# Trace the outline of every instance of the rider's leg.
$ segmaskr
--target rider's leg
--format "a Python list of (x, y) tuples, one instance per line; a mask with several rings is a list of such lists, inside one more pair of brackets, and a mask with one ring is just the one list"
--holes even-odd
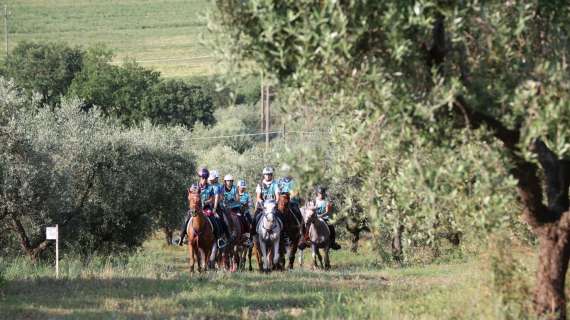
[(219, 225), (216, 218), (214, 217), (207, 217), (211, 223), (213, 227), (214, 230), (213, 230), (215, 238), (220, 238), (221, 234), (220, 226)]
[(232, 241), (231, 238), (232, 238), (227, 225), (224, 218), (224, 214), (223, 210), (219, 209), (217, 211), (219, 216), (219, 220), (222, 230), (223, 234), (228, 238), (226, 239), (230, 239), (230, 241)]
[(181, 246), (183, 245), (183, 241), (187, 233), (187, 226), (191, 216), (192, 215), (188, 214), (183, 225), (182, 226), (180, 232), (180, 238), (178, 242), (178, 245)]
[(342, 247), (337, 243), (336, 242), (336, 233), (334, 225), (330, 224), (327, 223), (330, 231), (331, 249), (336, 250), (338, 250)]
[(254, 222), (252, 228), (252, 235), (256, 235), (257, 233), (257, 226), (259, 223), (260, 217), (261, 219), (262, 214), (260, 209), (257, 209), (254, 216)]

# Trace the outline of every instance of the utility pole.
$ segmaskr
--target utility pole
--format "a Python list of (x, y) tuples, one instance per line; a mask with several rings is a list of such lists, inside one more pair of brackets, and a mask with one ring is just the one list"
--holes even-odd
[(260, 125), (260, 129), (261, 131), (265, 131), (265, 105), (264, 92), (263, 73), (261, 73), (260, 80), (261, 89), (260, 96), (261, 117)]
[(269, 150), (269, 141), (270, 121), (270, 95), (269, 86), (266, 86), (266, 95), (265, 93), (266, 101), (266, 129), (266, 152), (270, 151)]
[(4, 5), (4, 20), (5, 38), (5, 53), (7, 58), (9, 53), (8, 51), (9, 47), (8, 46), (8, 32), (9, 34), (8, 25), (8, 6), (6, 5)]

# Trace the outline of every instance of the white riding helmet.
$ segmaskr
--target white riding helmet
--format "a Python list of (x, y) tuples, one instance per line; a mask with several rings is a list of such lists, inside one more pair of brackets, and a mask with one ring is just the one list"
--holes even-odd
[(209, 175), (208, 180), (213, 180), (217, 178), (219, 178), (219, 174), (217, 170), (212, 170)]
[(232, 181), (234, 180), (233, 176), (228, 174), (229, 175), (227, 175), (224, 177), (224, 181)]
[(238, 183), (238, 187), (242, 188), (246, 188), (247, 186), (246, 182), (243, 180), (239, 180)]
[(264, 174), (262, 175), (269, 174), (273, 174), (274, 171), (272, 167), (269, 166), (264, 168), (262, 173)]

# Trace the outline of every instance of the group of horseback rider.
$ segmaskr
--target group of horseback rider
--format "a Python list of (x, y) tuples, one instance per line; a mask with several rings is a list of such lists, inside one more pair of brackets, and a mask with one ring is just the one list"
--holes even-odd
[[(254, 213), (254, 218), (251, 217), (250, 210), (253, 206), (253, 201), (247, 189), (247, 183), (243, 180), (239, 180), (236, 187), (234, 183), (234, 176), (227, 174), (222, 185), (219, 181), (219, 173), (215, 170), (210, 171), (205, 167), (198, 169), (199, 182), (190, 188), (200, 192), (202, 208), (212, 224), (215, 236), (218, 240), (218, 245), (221, 249), (234, 240), (228, 229), (227, 225), (223, 218), (227, 210), (238, 210), (251, 227), (253, 236), (263, 212), (263, 203), (269, 200), (278, 201), (280, 194), (289, 194), (290, 198), (289, 208), (301, 225), (302, 236), (299, 245), (301, 249), (307, 246), (305, 241), (306, 229), (300, 209), (301, 200), (295, 182), (289, 174), (277, 181), (274, 177), (274, 171), (272, 167), (265, 167), (262, 172), (263, 178), (257, 186)], [(341, 249), (336, 242), (334, 225), (330, 224), (332, 205), (328, 199), (325, 188), (319, 185), (316, 189), (316, 199), (313, 203), (318, 216), (326, 222), (330, 229), (331, 241), (331, 248), (335, 250)], [(189, 212), (182, 227), (178, 244), (183, 246), (183, 241), (186, 234), (186, 228), (191, 216)], [(283, 221), (281, 213), (277, 211), (275, 215)]]

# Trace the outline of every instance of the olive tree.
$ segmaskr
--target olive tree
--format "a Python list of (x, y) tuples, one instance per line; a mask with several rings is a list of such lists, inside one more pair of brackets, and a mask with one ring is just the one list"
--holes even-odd
[[(381, 134), (384, 122), (402, 134), (391, 136), (406, 143), (424, 137), (451, 156), (462, 157), (449, 141), (482, 130), (475, 138), (505, 159), (502, 166), (514, 180), (523, 217), (539, 240), (540, 255), (534, 300), (537, 313), (566, 318), (565, 277), (570, 256), (570, 241), (568, 188), (570, 181), (568, 165), (569, 78), (567, 59), (569, 45), (570, 9), (564, 1), (521, 1), (491, 2), (469, 1), (278, 1), (221, 1), (217, 2), (217, 30), (230, 41), (228, 56), (247, 64), (253, 62), (280, 85), (281, 93), (289, 99), (290, 112), (310, 117), (325, 117), (333, 123), (336, 139), (346, 139), (355, 145), (351, 167), (368, 168), (376, 166), (373, 150), (382, 146)], [(368, 208), (377, 201), (371, 196)], [(541, 180), (540, 167), (545, 174)], [(545, 186), (546, 201), (542, 198)]]
[(7, 121), (1, 132), (0, 142), (0, 220), (9, 227), (6, 234), (2, 234), (3, 242), (12, 243), (16, 239), (22, 252), (35, 260), (43, 256), (51, 244), (45, 240), (45, 227), (58, 223), (62, 236), (62, 244), (68, 251), (86, 254), (100, 253), (104, 254), (133, 249), (141, 245), (157, 227), (172, 227), (172, 219), (179, 219), (181, 210), (185, 207), (183, 196), (187, 177), (195, 171), (194, 158), (184, 145), (187, 131), (181, 128), (161, 129), (148, 124), (126, 130), (116, 122), (106, 118), (96, 107), (88, 112), (82, 111), (78, 100), (63, 101), (61, 107), (52, 111), (47, 108), (34, 112), (21, 111)]

